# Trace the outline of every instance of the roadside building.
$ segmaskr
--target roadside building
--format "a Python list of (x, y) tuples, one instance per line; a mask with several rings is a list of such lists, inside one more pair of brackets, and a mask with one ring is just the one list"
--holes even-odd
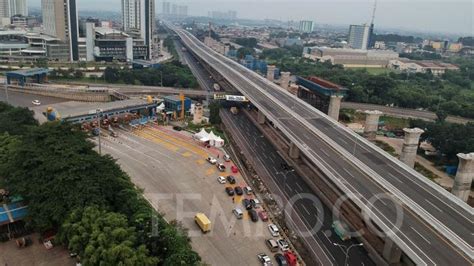
[(305, 20), (301, 20), (299, 24), (299, 28), (298, 28), (300, 32), (306, 33), (310, 33), (312, 32), (314, 28), (314, 24), (313, 21)]
[(341, 64), (347, 67), (375, 67), (373, 68), (387, 67), (390, 60), (396, 59), (399, 57), (398, 53), (388, 50), (373, 50), (353, 49), (339, 48), (317, 47), (305, 47), (303, 51), (303, 57), (322, 62), (330, 61), (333, 64)]
[(459, 67), (453, 64), (435, 61), (418, 61), (407, 59), (401, 58), (394, 60), (390, 60), (388, 67), (392, 69), (399, 70), (409, 73), (425, 73), (429, 72), (436, 76), (444, 74), (447, 70), (458, 71)]
[(370, 33), (370, 26), (366, 24), (362, 24), (364, 25), (350, 25), (348, 37), (348, 41), (349, 47), (353, 48), (354, 49), (363, 49), (363, 50), (367, 49), (369, 45)]

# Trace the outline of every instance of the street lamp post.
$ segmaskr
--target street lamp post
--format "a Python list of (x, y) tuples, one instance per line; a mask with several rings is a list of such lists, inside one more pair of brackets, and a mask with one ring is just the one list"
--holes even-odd
[(356, 247), (364, 246), (363, 245), (363, 243), (353, 244), (348, 247), (345, 246), (337, 243), (333, 243), (334, 246), (338, 246), (344, 249), (345, 251), (345, 257), (346, 255), (344, 265), (345, 266), (349, 265), (347, 263), (349, 257), (349, 253), (351, 249), (351, 248)]
[(8, 82), (6, 78), (5, 80), (5, 90), (6, 102), (8, 105), (9, 101), (8, 88)]
[(97, 119), (98, 131), (98, 135), (99, 151), (99, 155), (101, 155), (101, 134), (100, 117), (100, 113), (103, 111), (100, 109), (96, 109)]

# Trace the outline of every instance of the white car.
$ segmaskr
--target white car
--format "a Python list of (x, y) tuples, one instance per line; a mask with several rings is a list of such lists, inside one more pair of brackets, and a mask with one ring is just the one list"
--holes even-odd
[(282, 252), (285, 252), (289, 250), (289, 246), (286, 240), (282, 239), (279, 239), (277, 242), (279, 247)]
[(34, 100), (33, 99), (32, 104), (37, 106), (41, 105), (41, 102), (38, 100)]
[(261, 253), (257, 255), (257, 256), (259, 260), (262, 264), (262, 265), (267, 266), (273, 265), (272, 264), (270, 257), (264, 253)]
[(217, 162), (217, 160), (216, 159), (212, 157), (208, 157), (206, 160), (211, 164), (216, 164)]
[(223, 156), (224, 161), (229, 162), (230, 160), (230, 156), (226, 154)]
[(274, 224), (270, 224), (269, 223), (268, 228), (270, 232), (273, 237), (276, 237), (280, 236), (279, 230), (277, 226)]
[(247, 195), (251, 195), (253, 192), (252, 188), (248, 186), (244, 187), (244, 190)]
[(226, 182), (226, 178), (222, 176), (218, 176), (218, 178), (217, 179), (220, 184), (225, 184)]

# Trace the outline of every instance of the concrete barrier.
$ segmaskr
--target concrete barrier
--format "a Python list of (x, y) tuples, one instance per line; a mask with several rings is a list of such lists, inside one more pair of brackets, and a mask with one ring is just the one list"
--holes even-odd
[(39, 95), (67, 99), (75, 101), (94, 102), (108, 102), (112, 100), (111, 96), (108, 90), (100, 91), (89, 91), (81, 89), (55, 89), (49, 88), (29, 87), (9, 86), (8, 90), (18, 92)]

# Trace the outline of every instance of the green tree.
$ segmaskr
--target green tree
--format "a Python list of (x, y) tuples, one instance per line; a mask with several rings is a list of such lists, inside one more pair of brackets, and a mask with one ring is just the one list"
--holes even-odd
[(137, 241), (135, 235), (135, 228), (129, 226), (127, 218), (123, 215), (116, 213), (98, 209), (98, 207), (94, 206), (83, 209), (77, 209), (71, 213), (61, 228), (60, 234), (60, 238), (64, 244), (68, 245), (70, 250), (79, 254), (82, 264), (87, 265), (154, 265), (158, 263), (157, 258), (149, 256), (147, 248), (143, 245), (137, 245)]
[(220, 113), (220, 109), (221, 107), (219, 102), (215, 101), (209, 105), (210, 112), (210, 116), (209, 121), (211, 124), (219, 124), (221, 123), (221, 119), (219, 113)]
[(8, 132), (11, 135), (21, 135), (26, 131), (29, 126), (38, 125), (37, 121), (33, 118), (33, 112), (26, 108), (14, 107), (0, 101), (0, 133)]

